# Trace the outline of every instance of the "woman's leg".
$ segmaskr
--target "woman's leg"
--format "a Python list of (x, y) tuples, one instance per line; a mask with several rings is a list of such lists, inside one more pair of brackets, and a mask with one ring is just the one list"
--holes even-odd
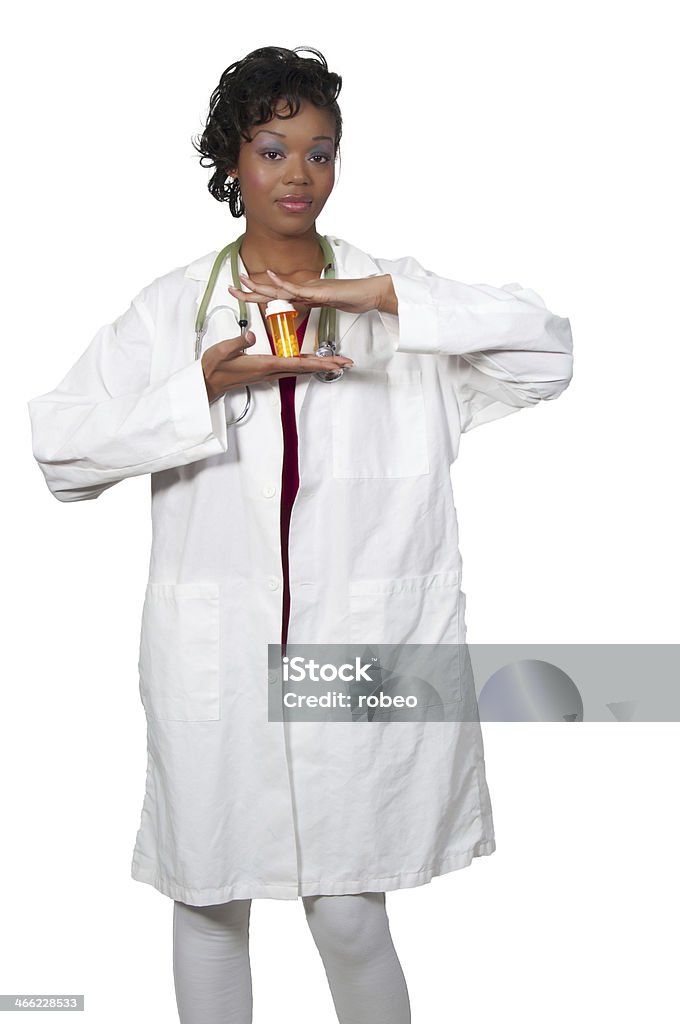
[(249, 952), (249, 928), (251, 899), (243, 899), (209, 906), (197, 907), (174, 901), (173, 924), (173, 964), (176, 998), (181, 1024), (252, 1024), (252, 983)]
[(411, 1018), (409, 997), (403, 972), (394, 947), (389, 927), (384, 892), (365, 893), (333, 896), (305, 896), (303, 900), (307, 921), (324, 964), (339, 1024), (410, 1024)]

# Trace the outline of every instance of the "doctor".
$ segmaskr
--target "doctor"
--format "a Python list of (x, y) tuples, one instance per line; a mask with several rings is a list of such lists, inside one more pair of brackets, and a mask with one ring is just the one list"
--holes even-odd
[[(447, 696), (455, 721), (271, 721), (268, 717), (268, 644), (287, 643), (463, 644), (465, 637), (465, 598), (450, 470), (464, 431), (562, 394), (572, 375), (570, 321), (549, 311), (538, 294), (519, 285), (469, 285), (431, 273), (413, 258), (377, 259), (333, 233), (323, 236), (335, 256), (332, 279), (316, 223), (332, 190), (342, 123), (337, 101), (341, 80), (319, 55), (265, 46), (226, 69), (214, 94), (200, 150), (215, 162), (210, 192), (246, 221), (234, 284), (227, 259), (219, 271), (208, 309), (215, 312), (199, 358), (194, 357), (194, 326), (219, 248), (146, 284), (116, 322), (102, 327), (57, 388), (29, 401), (34, 454), (52, 494), (63, 502), (94, 499), (126, 477), (150, 474), (153, 536), (140, 639), (139, 689), (148, 724), (148, 771), (131, 873), (174, 901), (174, 972), (180, 1018), (186, 1024), (253, 1019), (247, 929), (252, 898), (302, 899), (341, 1024), (407, 1024), (411, 1016), (405, 982), (388, 928), (385, 891), (421, 885), (495, 851), (495, 837), (474, 695), (462, 684)], [(273, 297), (291, 300), (300, 314), (301, 358), (275, 357), (262, 312)], [(314, 356), (321, 312), (336, 309), (336, 356)], [(249, 311), (249, 334), (238, 334), (239, 299)], [(314, 375), (331, 366), (344, 372), (330, 384)], [(252, 402), (241, 420), (247, 385)]]

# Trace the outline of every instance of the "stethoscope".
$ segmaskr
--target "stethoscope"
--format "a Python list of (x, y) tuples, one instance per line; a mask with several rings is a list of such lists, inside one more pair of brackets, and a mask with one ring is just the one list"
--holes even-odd
[[(195, 359), (200, 359), (202, 342), (205, 335), (210, 317), (219, 310), (226, 309), (236, 317), (232, 306), (218, 306), (213, 308), (206, 317), (206, 312), (221, 268), (228, 255), (231, 261), (232, 280), (235, 288), (243, 290), (240, 282), (238, 261), (241, 245), (245, 237), (245, 233), (221, 250), (215, 260), (197, 316), (195, 326), (196, 332)], [(321, 356), (334, 355), (336, 351), (336, 308), (321, 307), (319, 326), (315, 354)], [(317, 233), (316, 237), (321, 247), (326, 261), (323, 272), (324, 279), (335, 279), (335, 261), (332, 249), (325, 237)], [(249, 325), (246, 301), (239, 298), (239, 312), (238, 325), (244, 338)], [(319, 371), (313, 375), (322, 382), (331, 382), (340, 379), (344, 370), (339, 370)], [(247, 414), (251, 401), (250, 387), (246, 384), (247, 400), (241, 415), (234, 419), (226, 421), (228, 425), (237, 423)]]

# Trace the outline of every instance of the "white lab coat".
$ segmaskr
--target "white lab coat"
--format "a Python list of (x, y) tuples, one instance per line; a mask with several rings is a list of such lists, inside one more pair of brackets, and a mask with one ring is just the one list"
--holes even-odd
[[(245, 390), (236, 388), (209, 405), (200, 360), (194, 360), (194, 321), (217, 250), (151, 281), (114, 323), (104, 326), (56, 389), (29, 401), (34, 453), (51, 492), (61, 501), (91, 500), (125, 477), (151, 473), (152, 545), (139, 648), (139, 690), (149, 726), (146, 788), (131, 866), (132, 877), (194, 906), (258, 897), (293, 899), (303, 895), (389, 890), (420, 885), (496, 850), (479, 719), (456, 722), (271, 722), (267, 712), (268, 647), (280, 642), (283, 581), (280, 544), (282, 437), (278, 380), (251, 385), (252, 407), (240, 424), (224, 426), (243, 409)], [(376, 259), (330, 234), (339, 279), (391, 273), (398, 300), (398, 314), (337, 312), (339, 349), (355, 361), (340, 382), (325, 383), (308, 374), (296, 378), (300, 484), (289, 527), (291, 613), (287, 643), (456, 643), (465, 641), (465, 598), (450, 470), (463, 431), (562, 393), (572, 376), (572, 341), (569, 320), (551, 313), (537, 294), (518, 285), (469, 285), (433, 275), (412, 258)], [(226, 289), (231, 280), (228, 261), (223, 266), (209, 307), (238, 304)], [(248, 353), (271, 353), (258, 306), (247, 306), (257, 341)], [(319, 308), (311, 311), (302, 351), (313, 351)], [(233, 316), (224, 316), (211, 343), (238, 333)], [(453, 693), (452, 700), (470, 701), (469, 693)]]

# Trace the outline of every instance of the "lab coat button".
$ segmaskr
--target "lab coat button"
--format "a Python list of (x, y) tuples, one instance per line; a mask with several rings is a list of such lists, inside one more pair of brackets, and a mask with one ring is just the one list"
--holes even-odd
[(269, 589), (273, 590), (277, 590), (279, 587), (279, 581), (276, 577), (271, 577), (268, 582)]
[(271, 485), (263, 488), (262, 492), (265, 497), (271, 497), (275, 495), (277, 488)]

